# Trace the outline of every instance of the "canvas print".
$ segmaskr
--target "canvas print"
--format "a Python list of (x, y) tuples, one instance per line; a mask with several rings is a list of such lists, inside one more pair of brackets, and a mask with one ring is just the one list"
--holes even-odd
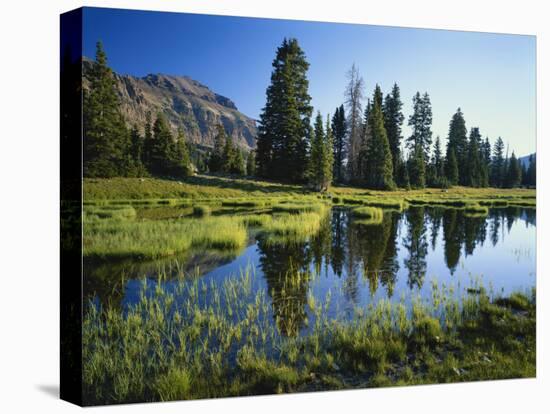
[(62, 286), (62, 398), (85, 405), (196, 399), (534, 377), (536, 373), (536, 121), (535, 36), (97, 8), (82, 8), (61, 16)]

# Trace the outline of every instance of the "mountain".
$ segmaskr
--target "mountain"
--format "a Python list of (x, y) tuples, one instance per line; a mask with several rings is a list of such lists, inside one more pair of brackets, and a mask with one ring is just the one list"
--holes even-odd
[(536, 161), (536, 153), (534, 153), (526, 156), (520, 157), (519, 156), (518, 160), (523, 166), (528, 167), (530, 163), (529, 160), (529, 158), (532, 154), (534, 157)]
[[(117, 91), (121, 101), (121, 110), (129, 126), (136, 124), (143, 132), (147, 112), (150, 112), (154, 120), (155, 114), (162, 111), (169, 121), (174, 133), (181, 127), (188, 141), (207, 147), (213, 147), (216, 127), (219, 123), (223, 124), (227, 134), (232, 136), (235, 144), (244, 149), (254, 148), (257, 134), (256, 121), (239, 112), (234, 103), (228, 98), (211, 91), (208, 87), (186, 76), (177, 76), (161, 74), (152, 74), (142, 77), (138, 77), (114, 73), (117, 85)], [(91, 59), (83, 58), (83, 85), (87, 87), (86, 75), (94, 63)]]

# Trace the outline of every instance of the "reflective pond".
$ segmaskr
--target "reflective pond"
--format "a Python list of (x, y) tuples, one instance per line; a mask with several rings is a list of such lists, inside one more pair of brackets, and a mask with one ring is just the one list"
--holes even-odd
[[(515, 291), (529, 292), (535, 285), (536, 209), (511, 207), (491, 209), (485, 217), (470, 216), (460, 209), (425, 207), (411, 207), (403, 212), (385, 211), (382, 222), (375, 224), (356, 220), (346, 208), (335, 206), (323, 221), (319, 233), (303, 242), (274, 243), (257, 231), (250, 229), (248, 246), (236, 254), (213, 251), (194, 252), (167, 260), (154, 262), (133, 261), (85, 264), (85, 296), (96, 303), (124, 308), (138, 302), (145, 288), (150, 293), (158, 282), (168, 291), (177, 289), (183, 273), (191, 285), (199, 280), (203, 286), (220, 286), (233, 279), (237, 284), (247, 270), (252, 276), (250, 297), (242, 300), (252, 300), (262, 291), (270, 304), (269, 318), (276, 322), (282, 333), (291, 336), (307, 330), (311, 319), (309, 302), (325, 303), (329, 316), (336, 318), (352, 318), (354, 310), (382, 300), (409, 303), (416, 298), (426, 298), (432, 294), (434, 286), (445, 287), (457, 296), (466, 291), (475, 292), (481, 285), (492, 295), (505, 295)], [(203, 301), (220, 300), (210, 295), (205, 287)], [(179, 292), (175, 300), (186, 301), (185, 293)], [(166, 274), (162, 280), (158, 279), (159, 270)], [(280, 321), (293, 321), (282, 327)]]

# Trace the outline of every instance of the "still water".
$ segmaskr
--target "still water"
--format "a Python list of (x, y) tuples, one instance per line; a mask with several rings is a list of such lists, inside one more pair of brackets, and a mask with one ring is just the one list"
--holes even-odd
[[(218, 252), (196, 252), (162, 262), (149, 263), (129, 262), (95, 265), (85, 264), (85, 296), (96, 303), (122, 307), (130, 306), (138, 301), (145, 284), (149, 288), (160, 282), (168, 291), (179, 282), (169, 277), (179, 271), (200, 274), (200, 279), (211, 286), (220, 285), (232, 277), (236, 279), (248, 268), (253, 275), (252, 293), (263, 291), (271, 304), (273, 318), (283, 318), (290, 312), (296, 323), (287, 334), (293, 334), (307, 329), (303, 323), (308, 317), (307, 299), (313, 298), (319, 303), (327, 303), (328, 313), (334, 317), (352, 317), (353, 310), (383, 299), (408, 303), (415, 297), (428, 298), (434, 285), (452, 287), (456, 296), (470, 288), (484, 286), (491, 295), (505, 295), (515, 291), (529, 292), (535, 285), (536, 210), (532, 209), (512, 208), (492, 209), (487, 217), (469, 217), (462, 210), (425, 207), (412, 207), (402, 213), (386, 211), (381, 224), (367, 224), (354, 220), (348, 209), (335, 207), (324, 221), (319, 233), (305, 242), (274, 244), (265, 239), (260, 232), (251, 231), (248, 246), (237, 254), (222, 254)], [(290, 285), (286, 275), (298, 272), (305, 276)], [(156, 276), (160, 268), (169, 274), (165, 280), (159, 282)]]

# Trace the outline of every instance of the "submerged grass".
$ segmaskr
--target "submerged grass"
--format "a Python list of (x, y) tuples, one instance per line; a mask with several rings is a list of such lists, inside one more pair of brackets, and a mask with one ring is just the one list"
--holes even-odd
[[(125, 310), (90, 306), (84, 316), (83, 333), (83, 391), (85, 404), (97, 404), (215, 397), (287, 392), (528, 377), (535, 376), (536, 332), (535, 296), (519, 293), (491, 300), (482, 288), (476, 295), (464, 294), (458, 299), (450, 290), (432, 285), (432, 300), (413, 299), (411, 305), (383, 300), (355, 309), (352, 319), (327, 316), (328, 303), (317, 303), (310, 292), (307, 300), (309, 328), (297, 336), (288, 336), (265, 290), (254, 290), (255, 274), (248, 268), (237, 275), (226, 279), (220, 284), (181, 277), (166, 290), (160, 283), (165, 276), (159, 274), (159, 283), (151, 287), (144, 283), (140, 300)], [(306, 276), (298, 271), (286, 276), (290, 281)]]

